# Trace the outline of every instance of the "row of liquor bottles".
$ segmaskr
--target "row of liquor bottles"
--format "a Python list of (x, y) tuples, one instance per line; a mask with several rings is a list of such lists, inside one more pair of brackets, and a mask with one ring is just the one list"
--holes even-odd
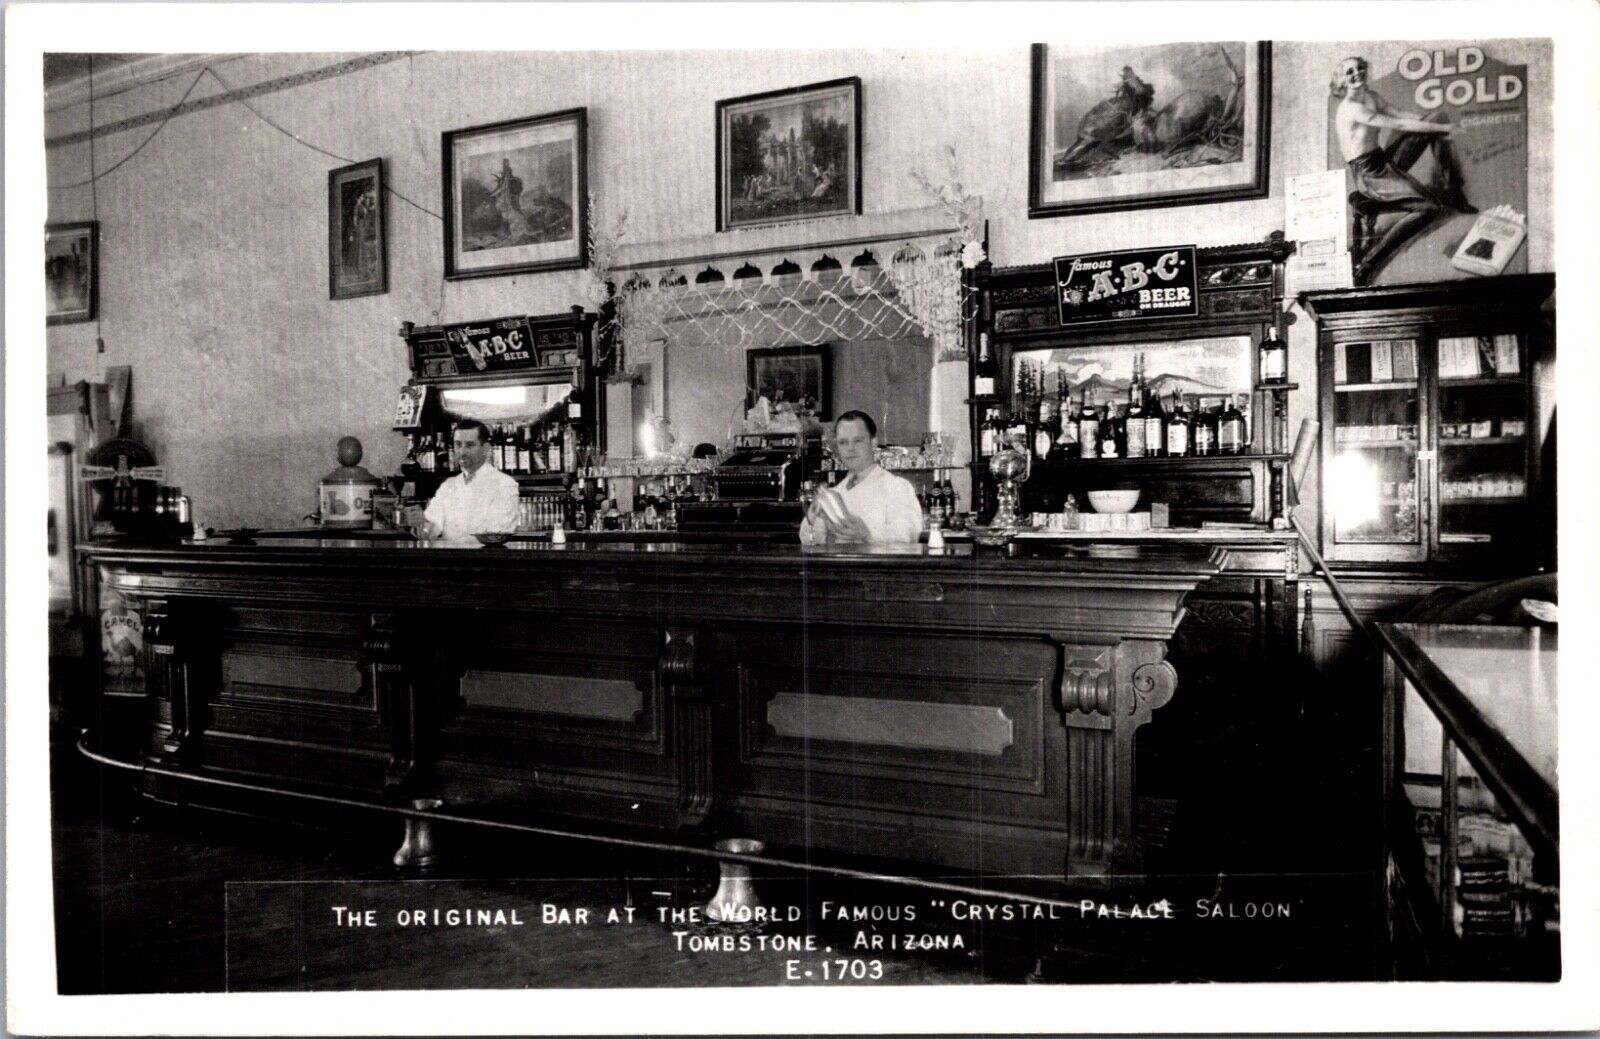
[(1156, 395), (1143, 400), (1135, 396), (1125, 405), (1050, 400), (1019, 401), (1007, 419), (998, 404), (988, 406), (979, 431), (980, 453), (987, 458), (1007, 443), (1032, 452), (1035, 458), (1048, 461), (1080, 459), (1159, 458), (1243, 454), (1249, 447), (1248, 422), (1235, 397), (1189, 397), (1175, 391), (1166, 407)]
[[(576, 467), (579, 450), (579, 435), (576, 427), (568, 423), (500, 423), (490, 425), (489, 464), (503, 472), (514, 475), (568, 472)], [(451, 447), (451, 434), (447, 431), (408, 434), (408, 450), (402, 465), (402, 472), (453, 473), (460, 469)]]

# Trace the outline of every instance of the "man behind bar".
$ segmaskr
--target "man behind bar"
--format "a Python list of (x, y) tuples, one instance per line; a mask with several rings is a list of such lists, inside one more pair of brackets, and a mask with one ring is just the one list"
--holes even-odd
[(424, 533), (426, 537), (468, 541), (477, 533), (514, 532), (519, 520), (519, 488), (515, 479), (486, 464), (489, 451), (489, 432), (483, 422), (467, 418), (455, 424), (453, 438), (454, 452), (461, 472), (442, 483), (425, 512)]
[[(877, 428), (873, 419), (865, 412), (854, 410), (840, 414), (834, 425), (834, 454), (849, 472), (844, 482), (834, 489), (823, 489), (800, 527), (800, 538), (803, 544), (876, 542), (883, 543), (914, 543), (921, 537), (922, 512), (911, 482), (876, 465)], [(845, 510), (844, 520), (836, 522), (821, 508), (820, 500), (823, 493), (836, 493)]]

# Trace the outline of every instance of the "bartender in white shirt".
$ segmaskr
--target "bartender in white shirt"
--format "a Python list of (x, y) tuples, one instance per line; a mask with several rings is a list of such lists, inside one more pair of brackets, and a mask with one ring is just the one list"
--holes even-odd
[(515, 479), (486, 464), (489, 451), (488, 428), (480, 421), (468, 419), (456, 423), (453, 436), (454, 452), (461, 472), (441, 485), (424, 513), (426, 537), (470, 541), (475, 533), (514, 532), (519, 522), (519, 487)]
[[(810, 545), (829, 543), (917, 543), (922, 531), (922, 511), (911, 482), (884, 469), (876, 463), (876, 423), (868, 414), (853, 409), (840, 415), (834, 425), (835, 456), (849, 471), (844, 482), (831, 489), (823, 489), (802, 523), (799, 533), (802, 543)], [(843, 506), (840, 517), (831, 515), (820, 500), (825, 493), (837, 494), (837, 503)]]

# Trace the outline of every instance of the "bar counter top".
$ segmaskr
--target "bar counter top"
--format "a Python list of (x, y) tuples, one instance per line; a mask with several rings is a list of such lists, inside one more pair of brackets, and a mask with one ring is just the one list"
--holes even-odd
[(81, 550), (87, 557), (102, 561), (324, 561), (435, 560), (469, 568), (531, 567), (554, 564), (661, 563), (677, 558), (706, 563), (724, 560), (734, 566), (877, 567), (937, 567), (945, 570), (1109, 574), (1122, 573), (1190, 579), (1214, 575), (1226, 559), (1226, 550), (1207, 543), (1118, 542), (1019, 540), (1008, 550), (954, 541), (941, 550), (918, 544), (880, 544), (812, 546), (767, 539), (652, 536), (649, 540), (598, 538), (572, 534), (564, 546), (520, 537), (498, 546), (467, 541), (353, 537), (331, 532), (309, 537), (210, 538), (159, 543), (107, 540), (92, 542)]

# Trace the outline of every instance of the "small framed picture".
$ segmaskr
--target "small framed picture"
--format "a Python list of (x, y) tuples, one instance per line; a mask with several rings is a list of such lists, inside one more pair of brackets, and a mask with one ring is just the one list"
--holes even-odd
[(829, 371), (829, 349), (827, 344), (808, 346), (752, 349), (747, 352), (747, 408), (754, 408), (758, 400), (764, 396), (775, 413), (786, 409), (821, 421), (830, 418)]
[(408, 384), (400, 390), (393, 427), (398, 430), (414, 429), (420, 426), (426, 405), (429, 387), (424, 384)]
[(578, 364), (579, 350), (574, 347), (554, 347), (540, 349), (537, 353), (539, 367), (572, 367)]
[(716, 207), (718, 231), (861, 213), (861, 82), (857, 76), (843, 79), (717, 101), (716, 108)]
[(381, 158), (330, 171), (328, 203), (329, 297), (336, 300), (387, 293), (386, 208)]
[(448, 280), (585, 267), (587, 262), (586, 108), (574, 109), (443, 133), (442, 137), (445, 269)]
[(46, 225), (45, 262), (46, 305), (47, 324), (54, 325), (91, 321), (96, 317), (98, 288), (98, 221), (51, 224)]

